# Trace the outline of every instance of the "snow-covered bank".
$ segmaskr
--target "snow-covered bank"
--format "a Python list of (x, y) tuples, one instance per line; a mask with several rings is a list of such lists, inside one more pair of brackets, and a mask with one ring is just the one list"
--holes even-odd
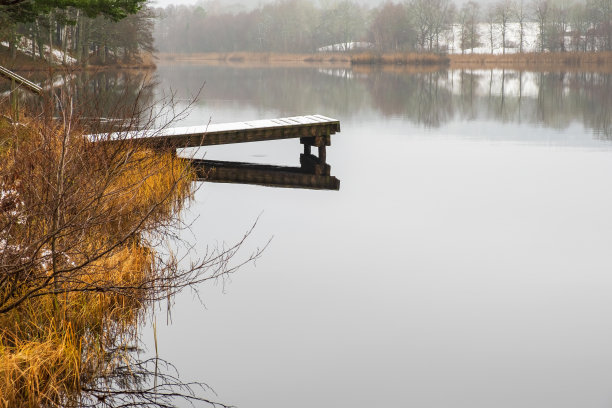
[[(60, 50), (56, 49), (52, 49), (52, 51), (48, 45), (43, 45), (43, 54), (48, 61), (50, 55), (52, 63), (71, 65), (77, 63), (77, 60), (69, 55)], [(32, 48), (32, 42), (29, 38), (22, 37), (17, 44), (17, 49), (26, 55), (31, 56), (33, 55)], [(0, 46), (1, 45), (7, 48), (9, 47), (9, 42), (0, 42)]]
[[(491, 25), (487, 23), (480, 23), (475, 26), (476, 35), (478, 41), (473, 48), (468, 48), (462, 51), (461, 42), (461, 25), (455, 24), (441, 43), (441, 47), (447, 48), (449, 54), (499, 54), (518, 53), (520, 49), (521, 35), (521, 28), (519, 23), (508, 23), (506, 26), (506, 45), (502, 46), (503, 39), (502, 31), (502, 25), (496, 23)], [(527, 22), (523, 24), (523, 41), (522, 48), (523, 52), (534, 52), (538, 51), (538, 25), (534, 22)]]

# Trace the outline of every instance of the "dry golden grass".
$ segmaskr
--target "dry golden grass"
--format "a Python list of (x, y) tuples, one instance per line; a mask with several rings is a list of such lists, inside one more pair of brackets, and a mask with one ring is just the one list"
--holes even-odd
[(231, 53), (206, 53), (178, 54), (162, 53), (157, 55), (160, 63), (173, 63), (175, 62), (197, 64), (214, 65), (230, 65), (250, 67), (269, 66), (269, 65), (280, 66), (316, 66), (320, 65), (349, 66), (350, 62), (350, 55), (341, 53), (316, 53), (312, 54), (272, 53), (240, 52), (233, 52)]
[(459, 54), (450, 56), (450, 67), (454, 69), (504, 69), (544, 71), (553, 70), (607, 72), (612, 72), (612, 52), (567, 52), (563, 53), (530, 53), (497, 55), (483, 54), (469, 54), (463, 55)]
[(392, 73), (405, 74), (416, 74), (440, 71), (441, 67), (437, 65), (417, 65), (395, 64), (360, 64), (352, 66), (351, 70), (358, 73), (368, 74), (374, 72), (380, 71)]
[(342, 67), (358, 67), (371, 65), (396, 66), (432, 67), (458, 69), (488, 69), (501, 68), (523, 70), (549, 70), (553, 69), (578, 70), (605, 72), (612, 72), (612, 52), (527, 53), (519, 54), (494, 55), (490, 54), (460, 54), (442, 55), (430, 53), (416, 53), (412, 52), (398, 53), (377, 53), (373, 52), (339, 53), (288, 54), (278, 53), (233, 52), (233, 53), (158, 54), (161, 63), (173, 63), (177, 62), (196, 64), (251, 67), (276, 66), (311, 66), (332, 65)]
[[(137, 323), (143, 315), (147, 297), (139, 288), (156, 280), (160, 271), (156, 266), (153, 250), (135, 236), (108, 251), (75, 272), (61, 276), (56, 283), (65, 293), (29, 298), (17, 307), (0, 314), (0, 407), (78, 406), (79, 393), (83, 385), (94, 381), (123, 359), (121, 352), (109, 355), (108, 349), (120, 350), (135, 339)], [(71, 161), (81, 161), (82, 169), (66, 167), (67, 193), (69, 186), (78, 186), (62, 199), (67, 211), (74, 211), (64, 216), (76, 222), (91, 222), (63, 240), (69, 250), (67, 264), (77, 264), (96, 252), (101, 243), (140, 226), (142, 222), (162, 224), (180, 210), (191, 195), (190, 187), (193, 176), (187, 163), (171, 154), (142, 149), (104, 161), (100, 161), (101, 148), (92, 145), (77, 131), (73, 130), (70, 155)], [(46, 216), (45, 205), (53, 203), (44, 200), (51, 195), (51, 189), (45, 183), (51, 180), (49, 169), (53, 162), (36, 155), (45, 150), (49, 160), (61, 154), (61, 138), (66, 128), (25, 117), (16, 128), (0, 118), (0, 187), (14, 189), (26, 205), (27, 222), (15, 224), (9, 233), (11, 238), (20, 234), (30, 238), (49, 233), (51, 222)], [(79, 219), (80, 213), (86, 214), (89, 209), (70, 202), (85, 197), (97, 197), (96, 207), (101, 215), (109, 214), (107, 222), (99, 222), (95, 218)], [(49, 275), (51, 266), (38, 263), (24, 273), (16, 297), (31, 289), (27, 276)], [(5, 293), (11, 289), (4, 280), (0, 292)], [(113, 173), (108, 169), (114, 167), (122, 169)], [(5, 210), (1, 217), (10, 217)]]
[(363, 53), (359, 53), (351, 55), (351, 63), (355, 65), (384, 64), (426, 66), (436, 65), (441, 66), (447, 65), (449, 61), (448, 57), (429, 53)]

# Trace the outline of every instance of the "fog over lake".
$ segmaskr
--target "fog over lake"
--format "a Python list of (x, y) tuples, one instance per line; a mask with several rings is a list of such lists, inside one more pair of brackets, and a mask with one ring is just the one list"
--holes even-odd
[[(212, 4), (222, 4), (223, 6), (231, 8), (235, 10), (245, 9), (246, 10), (258, 7), (265, 4), (274, 2), (274, 0), (248, 0), (230, 1), (214, 0), (210, 1), (196, 0), (156, 0), (153, 2), (153, 6), (164, 7), (171, 5), (185, 5), (198, 4), (204, 6)], [(357, 0), (356, 3), (371, 7), (375, 7), (384, 3), (386, 1), (380, 0)], [(494, 3), (494, 0), (479, 0), (479, 3), (486, 4)], [(454, 2), (459, 5), (466, 3), (468, 0), (458, 0)], [(314, 1), (315, 4), (322, 3), (318, 1)]]
[[(242, 268), (227, 281), (202, 288), (202, 303), (188, 292), (177, 298), (167, 326), (163, 304), (157, 315), (159, 354), (175, 364), (183, 379), (205, 380), (216, 392), (215, 400), (245, 408), (414, 406), (423, 407), (609, 407), (612, 402), (612, 253), (612, 191), (608, 184), (612, 172), (611, 79), (609, 74), (572, 72), (446, 71), (411, 73), (396, 69), (270, 68), (165, 64), (158, 66), (156, 96), (174, 90), (177, 100), (187, 101), (206, 82), (198, 101), (181, 125), (229, 122), (319, 113), (340, 120), (341, 128), (326, 151), (332, 174), (341, 180), (340, 191), (273, 188), (247, 185), (203, 183), (196, 193), (186, 221), (193, 226), (185, 238), (200, 248), (237, 242), (259, 217), (242, 257), (274, 237), (260, 260)], [(196, 153), (210, 159), (297, 166), (302, 148), (296, 139), (207, 148)], [(152, 329), (146, 326), (142, 332), (152, 351)]]

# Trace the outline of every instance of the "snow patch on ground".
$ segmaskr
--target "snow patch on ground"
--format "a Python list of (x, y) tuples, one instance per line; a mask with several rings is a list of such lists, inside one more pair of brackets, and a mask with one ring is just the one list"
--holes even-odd
[[(48, 45), (43, 45), (43, 52), (44, 56), (48, 59), (51, 54), (52, 62), (60, 64), (66, 64), (70, 65), (74, 64), (78, 61), (69, 55), (60, 50), (56, 49), (51, 50)], [(29, 38), (22, 37), (17, 45), (17, 49), (21, 52), (29, 56), (32, 56), (32, 42)], [(7, 42), (0, 42), (1, 45), (8, 48), (10, 44)]]
[(326, 46), (318, 48), (317, 51), (320, 52), (343, 51), (360, 50), (365, 50), (374, 48), (374, 44), (367, 42), (348, 42), (344, 43), (339, 43)]
[[(502, 46), (502, 28), (501, 24), (478, 23), (476, 27), (477, 36), (479, 40), (479, 44), (473, 48), (464, 50), (464, 54), (507, 54), (518, 53), (520, 49), (520, 23), (511, 23), (507, 24), (505, 50)], [(532, 52), (539, 51), (538, 44), (538, 24), (534, 22), (527, 22), (523, 24), (523, 52)], [(454, 24), (445, 37), (441, 41), (440, 48), (448, 48), (448, 54), (461, 54), (461, 26), (458, 24)], [(491, 36), (493, 40), (493, 47), (491, 47)]]

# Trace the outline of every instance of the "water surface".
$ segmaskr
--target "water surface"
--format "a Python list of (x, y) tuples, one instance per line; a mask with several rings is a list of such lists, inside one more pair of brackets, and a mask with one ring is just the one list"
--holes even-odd
[[(203, 288), (204, 307), (189, 292), (177, 298), (169, 325), (160, 325), (166, 314), (157, 314), (160, 355), (175, 363), (183, 378), (204, 380), (217, 391), (217, 400), (244, 408), (381, 407), (609, 407), (612, 403), (612, 190), (609, 186), (612, 172), (611, 75), (587, 73), (539, 73), (499, 71), (462, 71), (413, 74), (399, 72), (304, 68), (250, 68), (167, 65), (158, 67), (157, 96), (172, 90), (182, 105), (205, 83), (198, 101), (182, 124), (237, 121), (318, 113), (340, 119), (342, 128), (326, 154), (333, 174), (342, 181), (339, 192), (206, 183), (198, 190), (187, 221), (192, 223), (190, 239), (200, 247), (237, 241), (259, 216), (259, 221), (248, 243), (247, 252), (274, 239), (257, 264), (244, 267), (227, 282)], [(211, 159), (297, 165), (301, 146), (294, 140), (209, 148), (198, 153)]]

